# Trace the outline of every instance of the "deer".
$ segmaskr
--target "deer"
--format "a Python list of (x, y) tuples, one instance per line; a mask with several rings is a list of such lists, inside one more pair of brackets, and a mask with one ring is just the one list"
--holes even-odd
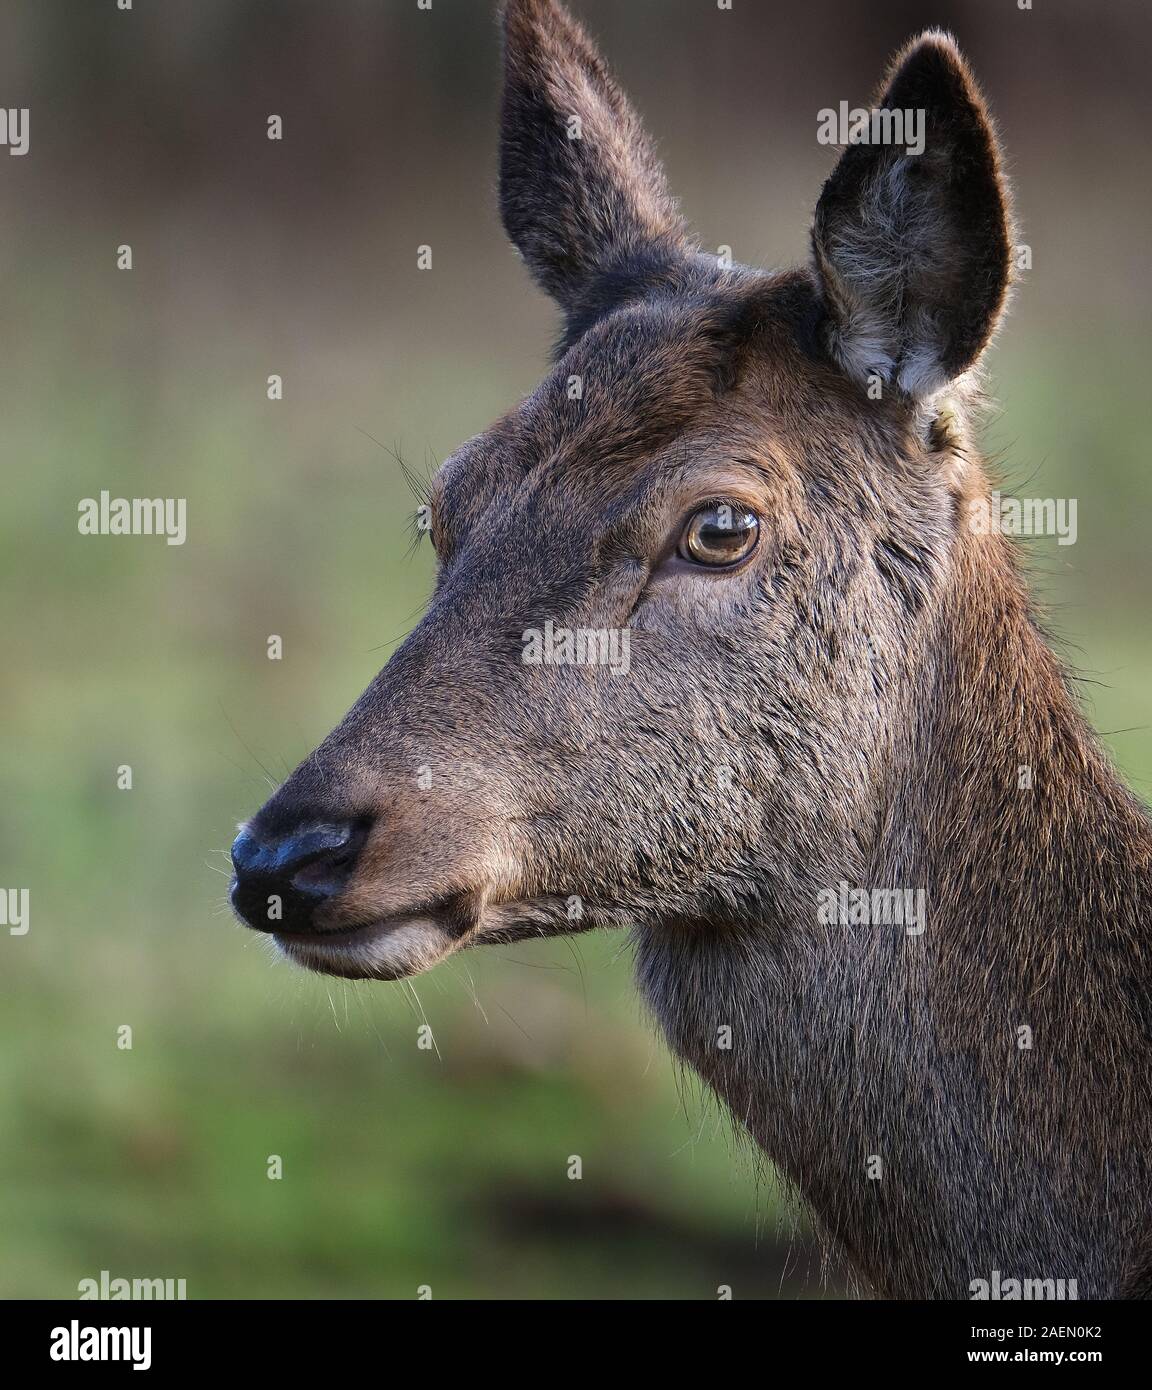
[[(470, 947), (597, 930), (629, 932), (640, 995), (678, 1063), (695, 1072), (852, 1272), (854, 1292), (884, 1299), (970, 1299), (991, 1281), (1068, 1281), (1082, 1299), (1152, 1296), (1152, 825), (1082, 713), (1069, 672), (1045, 635), (1016, 538), (972, 521), (994, 483), (980, 448), (988, 351), (1014, 287), (1015, 229), (999, 134), (954, 37), (927, 30), (894, 56), (873, 110), (923, 113), (923, 150), (862, 138), (844, 145), (815, 205), (809, 264), (782, 271), (729, 264), (694, 241), (640, 120), (585, 31), (558, 0), (506, 0), (499, 203), (509, 240), (563, 316), (558, 344), (539, 388), (446, 459), (427, 489), (437, 577), (424, 615), (339, 724), (244, 826), (232, 846), (234, 911), (297, 966), (346, 979), (399, 981)], [(903, 918), (869, 911), (885, 893), (920, 904)], [(603, 633), (626, 636), (607, 661)]]

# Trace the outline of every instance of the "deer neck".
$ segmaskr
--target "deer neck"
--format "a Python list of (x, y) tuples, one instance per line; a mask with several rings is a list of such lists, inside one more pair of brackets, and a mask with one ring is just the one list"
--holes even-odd
[[(1066, 691), (1057, 660), (1039, 636), (1007, 551), (980, 552), (974, 543), (957, 559), (957, 583), (939, 605), (930, 659), (919, 663), (918, 689), (887, 779), (875, 789), (874, 832), (862, 854), (858, 841), (793, 874), (791, 897), (775, 881), (757, 917), (741, 930), (645, 930), (636, 936), (639, 983), (676, 1052), (702, 1074), (788, 1180), (867, 1283), (890, 1296), (970, 1297), (976, 1281), (1001, 1277), (1078, 1280), (1079, 1297), (1117, 1296), (1149, 1236), (1137, 1217), (1149, 1186), (1151, 1002), (1147, 932), (1152, 837), (1144, 812), (1120, 784)], [(923, 890), (924, 922), (820, 924), (810, 890), (856, 869), (860, 888)]]

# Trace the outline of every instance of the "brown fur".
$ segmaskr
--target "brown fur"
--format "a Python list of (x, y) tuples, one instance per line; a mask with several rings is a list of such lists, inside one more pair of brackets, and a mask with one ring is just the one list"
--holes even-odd
[[(975, 1278), (1077, 1279), (1080, 1298), (1146, 1294), (1149, 1287), (1152, 1011), (1148, 933), (1152, 831), (1078, 713), (1059, 664), (1039, 634), (1010, 542), (969, 528), (968, 505), (990, 486), (974, 445), (975, 366), (1004, 308), (1012, 232), (997, 145), (984, 105), (951, 39), (934, 33), (903, 50), (884, 98), (927, 108), (929, 146), (916, 169), (888, 148), (851, 147), (827, 185), (814, 224), (815, 267), (779, 275), (719, 268), (691, 247), (636, 118), (582, 32), (554, 0), (509, 0), (502, 198), (505, 221), (531, 268), (568, 315), (558, 361), (535, 393), (445, 464), (432, 494), (439, 578), (426, 616), (345, 719), (256, 816), (246, 834), (266, 846), (303, 823), (351, 820), (370, 827), (346, 885), (277, 941), (294, 960), (329, 973), (392, 979), (426, 968), (461, 946), (605, 926), (632, 927), (640, 986), (677, 1054), (696, 1068), (795, 1187), (868, 1288), (891, 1297), (966, 1297)], [(674, 553), (686, 517), (716, 498), (733, 498), (762, 517), (754, 562), (732, 572), (696, 569)], [(817, 895), (836, 883), (924, 890), (929, 916), (921, 937), (891, 927), (818, 924)], [(629, 630), (631, 670), (523, 664), (523, 633), (544, 623)], [(581, 114), (586, 139), (569, 143), (564, 120)], [(885, 386), (877, 401), (861, 385), (875, 371)]]

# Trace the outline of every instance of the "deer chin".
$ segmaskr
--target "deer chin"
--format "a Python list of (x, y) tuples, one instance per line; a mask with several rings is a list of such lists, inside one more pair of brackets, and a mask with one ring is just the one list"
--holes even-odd
[(470, 926), (462, 932), (458, 921), (442, 920), (429, 910), (400, 914), (355, 927), (317, 932), (275, 934), (273, 938), (282, 954), (296, 964), (318, 973), (350, 979), (398, 980), (429, 970), (449, 955), (475, 945), (498, 945), (625, 924), (593, 912), (579, 922), (571, 920), (563, 897), (544, 897), (522, 901), (504, 903), (482, 909)]
[(434, 917), (421, 914), (404, 914), (348, 930), (299, 934), (275, 934), (274, 939), (281, 953), (296, 964), (318, 973), (351, 979), (397, 980), (426, 971), (467, 942), (467, 938), (452, 932)]

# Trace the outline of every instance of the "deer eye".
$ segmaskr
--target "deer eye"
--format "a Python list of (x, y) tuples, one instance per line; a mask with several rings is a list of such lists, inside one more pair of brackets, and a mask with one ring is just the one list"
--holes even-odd
[(747, 558), (754, 550), (758, 541), (760, 524), (758, 516), (744, 506), (732, 503), (717, 503), (700, 509), (688, 521), (679, 543), (679, 554), (684, 559), (697, 564), (713, 567), (723, 567), (733, 565)]

